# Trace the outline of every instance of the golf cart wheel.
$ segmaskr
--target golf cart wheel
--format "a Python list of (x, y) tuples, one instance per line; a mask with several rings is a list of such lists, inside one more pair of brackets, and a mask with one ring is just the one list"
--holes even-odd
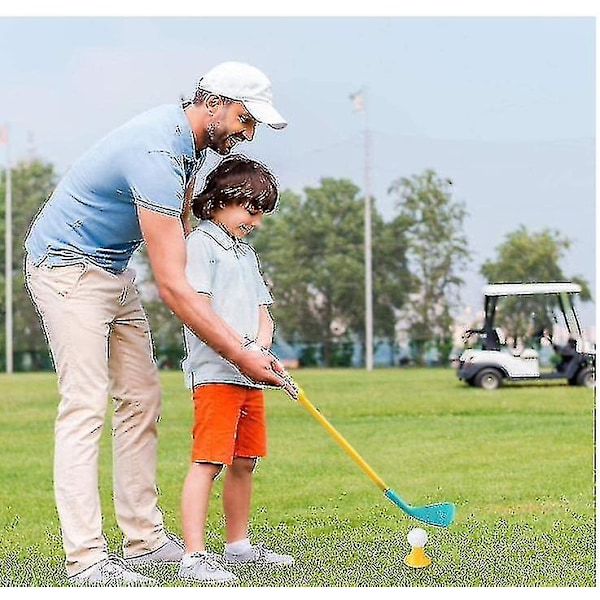
[(484, 389), (489, 390), (493, 390), (498, 388), (502, 385), (503, 379), (502, 375), (497, 369), (491, 368), (485, 368), (480, 371), (475, 378), (475, 385)]
[(595, 385), (595, 369), (590, 367), (586, 367), (580, 371), (577, 375), (576, 380), (577, 385), (582, 386), (589, 388), (593, 388)]

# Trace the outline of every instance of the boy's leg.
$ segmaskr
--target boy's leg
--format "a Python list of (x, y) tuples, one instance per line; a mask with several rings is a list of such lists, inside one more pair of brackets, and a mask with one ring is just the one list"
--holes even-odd
[(213, 481), (225, 465), (229, 465), (232, 461), (235, 444), (236, 428), (243, 398), (240, 394), (239, 387), (226, 384), (208, 384), (195, 387), (193, 391), (194, 413), (194, 422), (192, 430), (193, 439), (191, 453), (191, 464), (184, 484), (181, 507), (183, 523), (184, 541), (187, 553), (205, 551), (204, 531)]
[(186, 553), (205, 552), (205, 528), (213, 481), (222, 469), (222, 465), (206, 463), (193, 462), (190, 467), (183, 486), (181, 505), (182, 526)]
[(234, 583), (238, 577), (224, 569), (217, 555), (206, 551), (205, 533), (208, 510), (213, 482), (225, 464), (230, 462), (234, 444), (235, 418), (226, 392), (230, 386), (213, 385), (195, 387), (193, 394), (194, 408), (193, 442), (191, 455), (192, 461), (184, 483), (181, 504), (182, 523), (185, 551), (180, 564), (179, 575), (180, 579), (202, 582)]
[(226, 473), (223, 492), (223, 504), (226, 520), (227, 540), (228, 544), (247, 538), (251, 503), (253, 472), (258, 458), (266, 456), (267, 449), (266, 434), (266, 422), (263, 390), (238, 386), (237, 391), (242, 399), (239, 409), (239, 419), (237, 423), (233, 461)]
[(292, 556), (275, 553), (263, 544), (252, 545), (248, 537), (248, 529), (250, 513), (253, 475), (254, 468), (258, 458), (266, 456), (267, 450), (265, 409), (263, 391), (259, 389), (245, 388), (244, 393), (244, 402), (241, 408), (237, 432), (234, 459), (226, 474), (223, 496), (223, 501), (226, 518), (227, 536), (224, 557), (227, 563), (236, 564), (248, 563), (270, 565), (291, 565), (295, 562)]
[(226, 540), (228, 544), (247, 538), (251, 503), (253, 470), (255, 466), (256, 459), (239, 457), (234, 459), (232, 464), (226, 470), (223, 491), (223, 506), (226, 523)]
[(85, 265), (50, 268), (28, 265), (26, 269), (26, 281), (33, 300), (39, 313), (52, 355), (57, 374), (60, 399), (55, 426), (54, 485), (66, 559), (67, 575), (72, 576), (107, 558), (107, 547), (102, 532), (101, 508), (98, 490), (98, 466), (99, 442), (104, 422), (108, 393), (108, 372), (107, 361), (109, 321), (114, 298), (110, 295), (116, 290), (99, 285)]
[(185, 546), (185, 552), (182, 558), (179, 569), (179, 577), (184, 580), (214, 583), (233, 583), (237, 581), (237, 577), (225, 569), (217, 555), (206, 551), (205, 542), (205, 530), (211, 491), (214, 479), (222, 469), (222, 465), (218, 464), (202, 462), (192, 462), (184, 483), (181, 505), (182, 523)]
[(119, 526), (124, 534), (124, 555), (128, 557), (145, 554), (157, 549), (169, 541), (164, 530), (162, 515), (158, 507), (157, 472), (158, 423), (161, 407), (161, 393), (159, 376), (154, 356), (149, 325), (133, 280), (133, 272), (127, 271), (120, 275), (122, 289), (118, 310), (112, 325), (109, 350), (110, 390), (114, 400), (113, 429), (113, 469), (115, 513)]

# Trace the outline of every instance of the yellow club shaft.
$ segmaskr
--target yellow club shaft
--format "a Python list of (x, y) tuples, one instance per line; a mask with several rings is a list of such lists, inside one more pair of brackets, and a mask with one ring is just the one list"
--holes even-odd
[(356, 451), (319, 411), (308, 399), (303, 391), (299, 388), (297, 399), (298, 402), (304, 406), (323, 427), (330, 435), (346, 452), (376, 485), (384, 492), (388, 489), (385, 483)]

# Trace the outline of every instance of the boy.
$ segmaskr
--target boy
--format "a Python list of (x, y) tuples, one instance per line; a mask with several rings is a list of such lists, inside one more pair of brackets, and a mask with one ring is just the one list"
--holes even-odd
[[(194, 581), (232, 583), (238, 578), (225, 568), (218, 556), (206, 551), (204, 533), (212, 484), (217, 475), (226, 467), (223, 491), (223, 505), (226, 522), (225, 562), (236, 564), (244, 563), (290, 565), (294, 562), (292, 556), (276, 554), (263, 545), (251, 546), (248, 536), (253, 471), (258, 458), (266, 456), (266, 429), (263, 387), (243, 375), (185, 327), (184, 338), (187, 351), (183, 366), (188, 386), (192, 389), (195, 411), (191, 464), (184, 483), (181, 506), (185, 553), (180, 564), (180, 578)], [(203, 189), (193, 200), (192, 211), (202, 221), (187, 240), (186, 277), (196, 291), (209, 297), (214, 311), (255, 349), (266, 352), (272, 344), (273, 324), (268, 307), (273, 301), (262, 276), (254, 248), (242, 240), (255, 228), (261, 225), (263, 215), (274, 211), (278, 200), (276, 179), (262, 164), (239, 155), (224, 160), (208, 175)]]

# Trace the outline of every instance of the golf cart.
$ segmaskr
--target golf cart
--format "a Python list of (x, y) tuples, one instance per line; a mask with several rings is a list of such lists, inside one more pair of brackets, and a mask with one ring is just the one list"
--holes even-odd
[[(463, 338), (467, 344), (473, 335), (477, 336), (479, 348), (465, 349), (459, 358), (457, 377), (470, 385), (490, 390), (498, 388), (506, 381), (565, 380), (571, 385), (595, 387), (595, 352), (585, 351), (583, 335), (573, 301), (575, 296), (581, 292), (581, 287), (576, 284), (563, 282), (559, 283), (535, 283), (489, 284), (483, 288), (484, 300), (484, 321), (482, 329), (467, 330)], [(520, 350), (507, 344), (501, 329), (496, 326), (497, 309), (501, 299), (516, 296), (551, 296), (552, 306), (557, 308), (553, 315), (555, 323), (564, 325), (569, 337), (567, 344), (557, 344), (546, 331), (538, 334), (538, 347), (525, 347)], [(553, 370), (540, 371), (539, 349), (542, 338), (556, 353)]]

